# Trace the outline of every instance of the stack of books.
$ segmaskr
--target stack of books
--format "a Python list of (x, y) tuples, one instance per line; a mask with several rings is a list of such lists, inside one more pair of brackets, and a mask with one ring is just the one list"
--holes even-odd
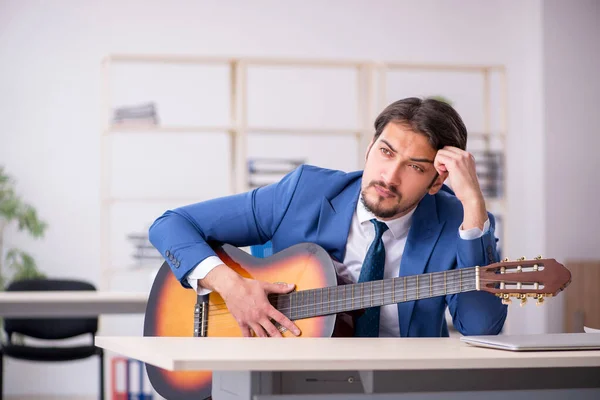
[(502, 190), (503, 186), (502, 153), (499, 151), (474, 151), (473, 153), (476, 163), (476, 169), (478, 178), (482, 192), (485, 198), (500, 198), (503, 194)]
[(115, 125), (157, 125), (159, 121), (156, 104), (152, 102), (145, 103), (136, 105), (119, 107), (114, 109), (113, 114), (113, 119), (112, 123)]
[(305, 160), (299, 159), (287, 159), (265, 158), (254, 158), (248, 160), (248, 170), (249, 188), (253, 189), (277, 182), (283, 178), (287, 174), (306, 162)]
[(147, 234), (137, 233), (132, 233), (127, 235), (127, 239), (133, 244), (135, 251), (132, 256), (137, 262), (139, 267), (153, 265), (159, 267), (164, 260), (163, 256), (160, 253), (150, 242)]

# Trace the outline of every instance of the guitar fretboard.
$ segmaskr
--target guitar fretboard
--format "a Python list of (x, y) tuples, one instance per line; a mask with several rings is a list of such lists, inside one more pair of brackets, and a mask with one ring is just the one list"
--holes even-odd
[(477, 290), (477, 283), (476, 268), (463, 268), (456, 270), (394, 278), (389, 279), (300, 291), (287, 294), (273, 294), (269, 295), (270, 302), (281, 312), (292, 320), (296, 320), (385, 305)]

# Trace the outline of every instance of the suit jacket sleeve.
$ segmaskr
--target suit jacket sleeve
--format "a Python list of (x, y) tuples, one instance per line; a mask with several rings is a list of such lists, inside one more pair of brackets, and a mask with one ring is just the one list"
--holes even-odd
[(205, 201), (166, 211), (163, 215), (156, 219), (149, 229), (149, 240), (162, 254), (176, 277), (184, 287), (190, 287), (185, 277), (196, 265), (207, 257), (216, 255), (211, 246), (227, 243), (239, 247), (262, 244), (270, 240), (280, 224), (290, 203), (302, 173), (302, 166), (287, 175), (279, 182), (248, 192)]
[[(453, 321), (454, 327), (463, 335), (474, 335), (497, 334), (501, 332), (507, 315), (507, 306), (502, 304), (501, 299), (488, 292), (480, 291), (472, 291), (458, 294), (447, 295), (446, 299)], [(457, 254), (457, 268), (461, 268), (487, 265), (498, 261), (499, 257), (497, 251), (496, 244), (497, 240), (494, 235), (495, 221), (493, 215), (488, 213), (490, 221), (490, 229), (481, 238), (470, 240), (464, 240), (458, 237)]]

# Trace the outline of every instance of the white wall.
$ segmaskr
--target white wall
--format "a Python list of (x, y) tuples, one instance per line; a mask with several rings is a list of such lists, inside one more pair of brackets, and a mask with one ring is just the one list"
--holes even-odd
[[(559, 0), (548, 0), (543, 3), (544, 101), (544, 117), (545, 149), (544, 153), (545, 185), (543, 193), (546, 200), (546, 251), (561, 260), (576, 259), (600, 259), (596, 228), (600, 221), (600, 215), (595, 197), (600, 191), (600, 182), (595, 176), (600, 166), (598, 151), (600, 144), (600, 129), (595, 117), (600, 109), (600, 76), (600, 2), (593, 0), (579, 0), (567, 3)], [(548, 309), (549, 331), (563, 331), (563, 297), (558, 297)]]
[[(542, 99), (542, 30), (540, 1), (491, 3), (474, 0), (448, 1), (312, 1), (298, 2), (263, 1), (247, 2), (122, 1), (86, 2), (65, 0), (52, 2), (4, 0), (0, 4), (0, 160), (18, 180), (20, 192), (35, 205), (51, 227), (44, 241), (34, 241), (9, 231), (7, 242), (29, 248), (47, 274), (77, 277), (99, 281), (99, 199), (100, 61), (107, 53), (147, 53), (278, 56), (450, 63), (505, 64), (508, 70), (509, 117), (508, 164), (509, 188), (508, 255), (512, 258), (545, 254), (544, 232), (544, 177)], [(5, 394), (35, 393), (92, 394), (96, 389), (96, 362), (88, 361), (52, 368), (8, 361), (5, 370)], [(546, 318), (544, 310), (530, 306), (523, 309), (512, 307), (508, 330), (531, 332), (544, 329)], [(165, 157), (176, 162), (180, 148), (165, 148)], [(103, 333), (122, 333), (115, 324), (105, 324)], [(169, 191), (169, 180), (157, 177), (155, 184)]]

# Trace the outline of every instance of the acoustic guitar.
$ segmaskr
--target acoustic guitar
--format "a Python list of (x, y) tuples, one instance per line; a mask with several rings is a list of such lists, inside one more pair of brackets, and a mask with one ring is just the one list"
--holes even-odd
[[(535, 298), (540, 305), (546, 297), (555, 296), (567, 287), (571, 280), (570, 271), (553, 259), (540, 259), (497, 262), (493, 264), (354, 284), (339, 285), (333, 262), (327, 252), (317, 244), (305, 243), (293, 246), (266, 258), (257, 258), (229, 244), (214, 249), (223, 262), (244, 277), (263, 281), (293, 283), (297, 286), (293, 292), (286, 294), (268, 294), (271, 304), (295, 323), (305, 337), (333, 337), (337, 319), (345, 313), (372, 307), (478, 290), (492, 293), (507, 303), (516, 298), (524, 304), (528, 298)], [(155, 279), (150, 293), (144, 321), (144, 336), (241, 337), (241, 331), (219, 294), (214, 292), (200, 297), (192, 290), (186, 289), (177, 281), (168, 264), (164, 261)], [(169, 371), (146, 364), (150, 382), (158, 393), (168, 399), (206, 399), (211, 397), (212, 371)], [(296, 337), (282, 327), (278, 326), (284, 337)]]

